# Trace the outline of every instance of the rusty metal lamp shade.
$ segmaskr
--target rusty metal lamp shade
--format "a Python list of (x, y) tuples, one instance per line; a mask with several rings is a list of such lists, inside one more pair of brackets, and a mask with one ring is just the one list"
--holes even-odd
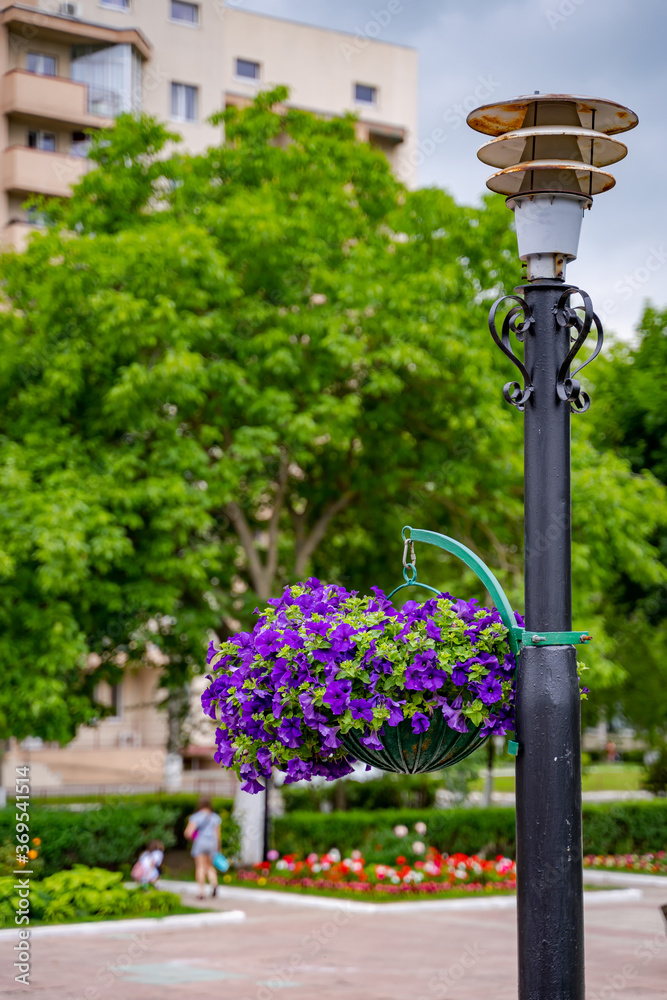
[(628, 148), (613, 135), (632, 129), (639, 121), (630, 109), (610, 101), (560, 94), (533, 94), (501, 103), (483, 106), (471, 112), (467, 120), (472, 128), (493, 137), (477, 153), (481, 161), (498, 169), (487, 181), (488, 188), (507, 197), (507, 206), (514, 211), (520, 258), (526, 262), (528, 279), (564, 277), (565, 264), (577, 257), (580, 230), (584, 211), (592, 205), (593, 197), (612, 188), (615, 183), (614, 177), (603, 168), (624, 158)]
[[(410, 720), (404, 720), (396, 726), (385, 725), (382, 737), (383, 750), (372, 749), (363, 745), (354, 729), (339, 736), (344, 745), (357, 760), (385, 771), (410, 774), (437, 771), (461, 761), (480, 747), (489, 737), (480, 735), (483, 726), (473, 727), (466, 734), (450, 728), (443, 715), (434, 715), (427, 730), (420, 734), (413, 733)], [(477, 555), (460, 542), (439, 533), (406, 527), (402, 529), (406, 546), (417, 541), (431, 544), (460, 558), (479, 578), (489, 593), (508, 631), (508, 644), (514, 655), (518, 654), (520, 630), (517, 626), (514, 614), (508, 599), (494, 575)], [(395, 589), (388, 597), (405, 588), (419, 587), (438, 595), (442, 592), (417, 580), (414, 560), (407, 564), (404, 557), (406, 582)]]

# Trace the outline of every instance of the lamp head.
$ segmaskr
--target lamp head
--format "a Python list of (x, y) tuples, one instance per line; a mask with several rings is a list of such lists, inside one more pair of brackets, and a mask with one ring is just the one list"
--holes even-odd
[(613, 176), (602, 168), (623, 158), (627, 152), (626, 146), (613, 136), (636, 126), (639, 120), (631, 110), (610, 101), (569, 95), (537, 93), (502, 103), (483, 106), (471, 112), (466, 119), (471, 128), (494, 137), (478, 151), (479, 160), (499, 169), (486, 181), (490, 190), (506, 195), (508, 207), (514, 211), (520, 259), (526, 261), (528, 280), (564, 277), (566, 262), (576, 258), (583, 211), (591, 207), (594, 196), (610, 189), (615, 183)]

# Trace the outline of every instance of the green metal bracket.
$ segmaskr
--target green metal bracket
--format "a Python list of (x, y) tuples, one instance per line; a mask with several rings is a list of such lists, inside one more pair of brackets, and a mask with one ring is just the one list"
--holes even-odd
[(508, 754), (512, 756), (517, 756), (519, 749), (519, 743), (514, 740), (508, 740)]
[(522, 630), (517, 628), (515, 615), (507, 597), (498, 581), (491, 571), (485, 564), (474, 552), (458, 541), (442, 534), (428, 530), (414, 529), (409, 526), (404, 526), (402, 533), (403, 541), (423, 542), (434, 545), (458, 557), (475, 573), (491, 596), (503, 622), (509, 631), (508, 640), (513, 653), (518, 654), (519, 650), (520, 637)]
[[(513, 653), (518, 654), (522, 646), (553, 646), (586, 644), (593, 639), (587, 632), (533, 632), (517, 625), (513, 609), (499, 582), (483, 561), (470, 549), (458, 541), (440, 533), (405, 526), (402, 531), (403, 542), (423, 542), (434, 545), (458, 557), (475, 573), (491, 596), (492, 600), (509, 632), (508, 641)], [(440, 593), (434, 588), (417, 581), (417, 577), (415, 564), (406, 564), (404, 558), (406, 583), (399, 586), (389, 596), (406, 587), (413, 586), (421, 587), (435, 593)]]
[(535, 633), (530, 631), (521, 630), (519, 640), (523, 645), (530, 646), (549, 646), (588, 644), (592, 640), (592, 636), (585, 632), (543, 632)]

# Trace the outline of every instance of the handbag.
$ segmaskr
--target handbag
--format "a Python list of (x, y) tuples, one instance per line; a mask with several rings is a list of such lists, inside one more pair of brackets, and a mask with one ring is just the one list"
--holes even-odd
[(215, 868), (222, 873), (224, 873), (229, 869), (230, 865), (229, 860), (219, 851), (213, 856), (212, 861)]

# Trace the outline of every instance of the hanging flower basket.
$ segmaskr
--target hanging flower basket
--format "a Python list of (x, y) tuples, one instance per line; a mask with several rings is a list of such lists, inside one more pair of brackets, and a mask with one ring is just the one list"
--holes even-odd
[[(251, 632), (240, 633), (218, 647), (209, 647), (210, 684), (201, 698), (205, 713), (218, 721), (216, 760), (239, 773), (246, 791), (258, 792), (274, 766), (286, 773), (286, 783), (321, 775), (330, 780), (349, 774), (356, 759), (388, 771), (411, 773), (434, 771), (455, 763), (477, 749), (490, 735), (504, 733), (514, 726), (514, 677), (522, 620), (511, 608), (496, 579), (476, 555), (459, 543), (440, 534), (405, 528), (404, 583), (388, 597), (375, 586), (367, 597), (312, 579), (285, 589), (281, 598), (269, 601)], [(481, 578), (497, 605), (490, 609), (457, 599), (417, 582), (413, 541), (426, 541), (456, 554)], [(423, 604), (411, 599), (398, 610), (389, 599), (400, 589), (420, 586), (432, 594)]]

